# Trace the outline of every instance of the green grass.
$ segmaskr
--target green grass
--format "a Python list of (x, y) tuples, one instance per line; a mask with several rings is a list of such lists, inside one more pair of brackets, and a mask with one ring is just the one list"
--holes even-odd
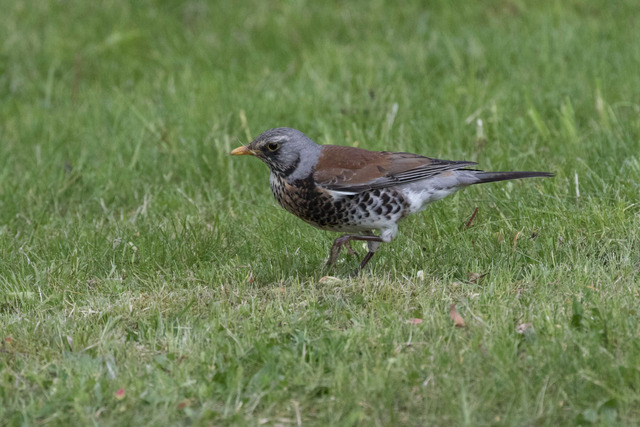
[[(562, 425), (637, 425), (640, 421), (640, 344), (639, 335), (640, 230), (640, 8), (635, 1), (513, 1), (464, 2), (310, 2), (39, 1), (1, 0), (0, 37), (0, 339), (0, 425)], [(269, 127), (297, 127), (318, 142), (422, 153), (439, 158), (475, 160), (487, 170), (545, 170), (557, 173), (553, 179), (491, 184), (462, 191), (402, 223), (399, 238), (382, 248), (363, 275), (348, 278), (359, 259), (345, 256), (334, 271), (322, 265), (335, 234), (315, 230), (278, 208), (269, 191), (267, 168), (255, 159), (230, 157), (227, 152)], [(449, 304), (455, 304), (468, 326), (457, 330), (449, 317)], [(479, 212), (470, 229), (464, 226), (477, 205)], [(468, 273), (487, 274), (477, 282), (468, 280)]]

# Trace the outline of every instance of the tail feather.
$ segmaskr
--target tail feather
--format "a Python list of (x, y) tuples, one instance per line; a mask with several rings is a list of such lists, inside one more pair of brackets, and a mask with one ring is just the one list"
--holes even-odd
[(474, 178), (477, 180), (473, 183), (484, 183), (508, 180), (525, 178), (544, 177), (553, 177), (555, 174), (546, 172), (524, 171), (502, 172), (494, 172), (474, 171)]

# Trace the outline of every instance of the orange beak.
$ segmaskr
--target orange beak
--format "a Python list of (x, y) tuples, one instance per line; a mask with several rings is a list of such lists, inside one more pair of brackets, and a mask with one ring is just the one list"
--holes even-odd
[(247, 146), (242, 146), (233, 150), (230, 154), (235, 156), (242, 155), (256, 155), (256, 153), (254, 150), (250, 150)]

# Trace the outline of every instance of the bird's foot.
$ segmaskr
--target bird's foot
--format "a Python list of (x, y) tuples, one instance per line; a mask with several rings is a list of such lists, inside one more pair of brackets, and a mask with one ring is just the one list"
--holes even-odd
[(350, 241), (347, 241), (344, 246), (345, 246), (348, 254), (351, 255), (358, 255), (354, 250), (351, 245)]
[(340, 237), (335, 240), (331, 249), (329, 259), (327, 262), (327, 265), (331, 266), (335, 264), (342, 249), (346, 244), (347, 250), (353, 252), (352, 248), (350, 246), (349, 242), (352, 236), (346, 235)]
[[(379, 243), (383, 240), (377, 236), (362, 236), (344, 235), (335, 240), (331, 249), (329, 258), (327, 262), (327, 265), (331, 266), (335, 264), (342, 249), (345, 245), (350, 253), (356, 255), (350, 245), (350, 240), (358, 240), (370, 242), (375, 242)], [(367, 264), (373, 256), (377, 247), (377, 243), (373, 250), (370, 250), (361, 262), (359, 267), (355, 271), (353, 275), (357, 275)]]

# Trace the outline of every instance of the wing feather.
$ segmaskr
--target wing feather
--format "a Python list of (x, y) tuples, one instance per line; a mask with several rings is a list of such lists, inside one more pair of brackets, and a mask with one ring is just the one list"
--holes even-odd
[(394, 152), (375, 152), (351, 147), (324, 145), (314, 173), (314, 180), (321, 186), (332, 191), (339, 191), (347, 193), (357, 193), (373, 189), (380, 189), (421, 180), (436, 176), (447, 171), (462, 169), (477, 163), (464, 161), (450, 161), (431, 158), (410, 153)]

